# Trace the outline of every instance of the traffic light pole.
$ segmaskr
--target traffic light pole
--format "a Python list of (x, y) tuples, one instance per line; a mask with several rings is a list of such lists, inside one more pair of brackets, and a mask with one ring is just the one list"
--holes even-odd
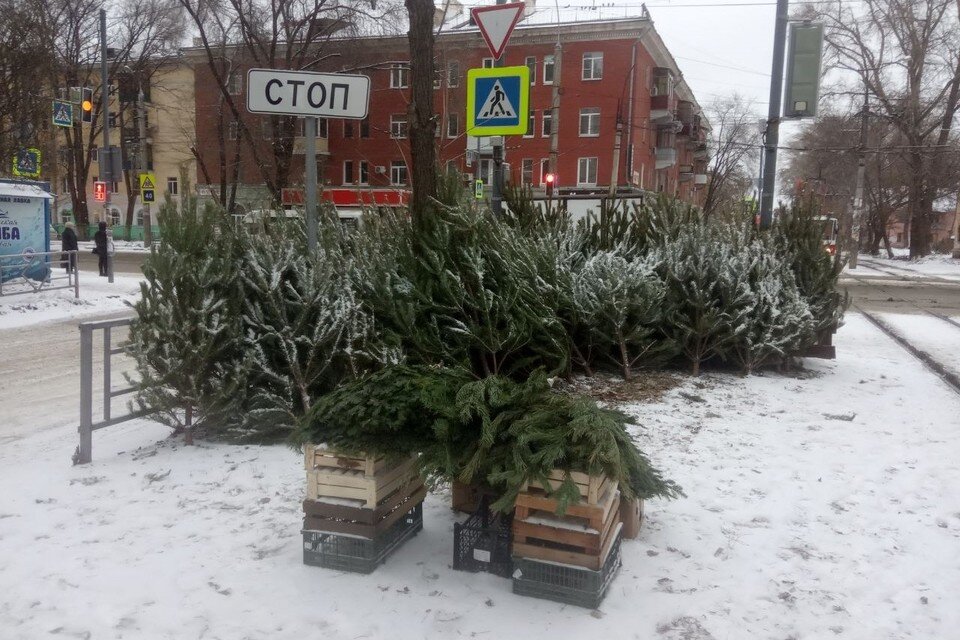
[(110, 194), (113, 186), (112, 166), (112, 156), (110, 152), (109, 133), (109, 80), (107, 60), (107, 46), (106, 13), (105, 9), (100, 9), (99, 13), (100, 21), (101, 67), (101, 78), (102, 92), (101, 105), (103, 120), (103, 146), (105, 153), (100, 156), (107, 161), (101, 163), (100, 167), (101, 179), (106, 182), (104, 205), (104, 222), (109, 221), (109, 208), (111, 200)]
[(764, 158), (760, 204), (760, 227), (765, 228), (772, 224), (774, 195), (776, 180), (777, 150), (779, 142), (779, 129), (783, 83), (786, 36), (788, 20), (789, 0), (777, 0), (772, 69), (768, 117), (764, 147)]
[[(495, 141), (493, 145), (493, 167), (491, 201), (491, 208), (495, 216), (501, 216), (503, 212), (502, 199), (503, 174), (502, 169), (505, 138), (499, 137), (499, 144)], [(493, 67), (503, 67), (502, 55), (501, 58), (495, 59), (493, 63)], [(497, 5), (506, 4), (506, 0), (496, 0)]]
[[(138, 93), (138, 129), (140, 145), (139, 149), (140, 157), (140, 169), (141, 173), (149, 171), (146, 137), (146, 116), (145, 97), (141, 83)], [(143, 200), (141, 189), (141, 201), (144, 209), (143, 218), (143, 243), (146, 248), (152, 245), (152, 233), (150, 203)]]

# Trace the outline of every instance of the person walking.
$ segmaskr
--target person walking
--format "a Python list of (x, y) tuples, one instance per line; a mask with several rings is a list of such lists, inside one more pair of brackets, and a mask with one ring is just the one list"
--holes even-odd
[(95, 247), (94, 250), (98, 257), (99, 275), (103, 277), (108, 276), (108, 251), (107, 222), (101, 221), (98, 226), (98, 230), (94, 236)]
[(71, 221), (67, 221), (63, 232), (61, 238), (63, 256), (61, 262), (67, 273), (71, 273), (77, 269), (77, 263), (78, 239), (75, 230), (75, 224)]

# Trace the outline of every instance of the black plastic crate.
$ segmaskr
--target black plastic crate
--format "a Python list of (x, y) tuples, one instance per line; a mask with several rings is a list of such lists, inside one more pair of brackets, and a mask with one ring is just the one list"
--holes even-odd
[(417, 534), (423, 527), (423, 509), (421, 501), (381, 535), (372, 539), (307, 530), (303, 531), (304, 548), (303, 555), (305, 564), (327, 568), (362, 573), (370, 573), (404, 542)]
[(491, 512), (489, 507), (490, 497), (483, 495), (476, 511), (464, 523), (454, 523), (454, 546), (453, 569), (458, 570), (476, 572), (486, 572), (509, 578), (513, 572), (513, 561), (510, 553), (512, 538), (512, 513)]
[(595, 609), (600, 605), (613, 579), (621, 567), (621, 545), (622, 535), (618, 532), (617, 537), (601, 570), (597, 571), (566, 565), (517, 557), (513, 559), (515, 569), (512, 586), (515, 594), (530, 596)]

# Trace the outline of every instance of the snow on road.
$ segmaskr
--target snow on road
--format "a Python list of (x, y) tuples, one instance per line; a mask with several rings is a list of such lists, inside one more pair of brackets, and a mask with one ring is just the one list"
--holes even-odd
[[(636, 437), (656, 462), (686, 488), (687, 499), (650, 502), (640, 539), (623, 543), (624, 566), (598, 612), (512, 595), (508, 579), (452, 571), (452, 517), (444, 490), (427, 496), (423, 531), (371, 575), (362, 576), (303, 566), (299, 528), (303, 482), (302, 459), (289, 448), (205, 444), (188, 448), (163, 439), (166, 429), (148, 422), (127, 423), (94, 434), (94, 463), (80, 468), (68, 464), (77, 437), (72, 427), (53, 428), (3, 445), (0, 455), (0, 637), (161, 638), (532, 638), (626, 638), (678, 640), (951, 638), (960, 627), (958, 550), (960, 546), (960, 462), (960, 398), (863, 319), (853, 314), (837, 336), (838, 361), (808, 361), (805, 372), (742, 378), (718, 373), (687, 380), (657, 403), (627, 406), (643, 425)], [(34, 407), (16, 406), (14, 410), (30, 416)]]
[(116, 275), (112, 284), (107, 279), (81, 272), (80, 277), (80, 298), (75, 298), (73, 289), (59, 289), (26, 294), (0, 297), (0, 330), (29, 326), (68, 319), (82, 319), (109, 314), (118, 315), (130, 314), (128, 303), (135, 301), (139, 296), (141, 277)]
[(883, 313), (879, 315), (882, 321), (917, 348), (928, 354), (948, 371), (960, 377), (960, 329), (937, 317), (925, 314), (905, 314)]

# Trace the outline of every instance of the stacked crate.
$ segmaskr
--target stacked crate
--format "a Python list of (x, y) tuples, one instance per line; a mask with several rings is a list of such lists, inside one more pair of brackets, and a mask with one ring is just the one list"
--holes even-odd
[(422, 529), (422, 503), (426, 494), (426, 488), (417, 470), (415, 456), (389, 462), (385, 457), (343, 455), (317, 444), (304, 446), (307, 483), (307, 498), (303, 503), (304, 564), (365, 573), (371, 572), (405, 541)]
[[(580, 493), (580, 503), (568, 505), (563, 516), (557, 516), (558, 502), (548, 497), (539, 485), (526, 484), (517, 498), (513, 522), (513, 539), (512, 552), (514, 564), (513, 592), (593, 608), (599, 605), (620, 566), (621, 521), (620, 516), (621, 499), (617, 482), (603, 476), (593, 476), (578, 472), (568, 472)], [(548, 476), (554, 488), (564, 481), (567, 471), (555, 470)]]

